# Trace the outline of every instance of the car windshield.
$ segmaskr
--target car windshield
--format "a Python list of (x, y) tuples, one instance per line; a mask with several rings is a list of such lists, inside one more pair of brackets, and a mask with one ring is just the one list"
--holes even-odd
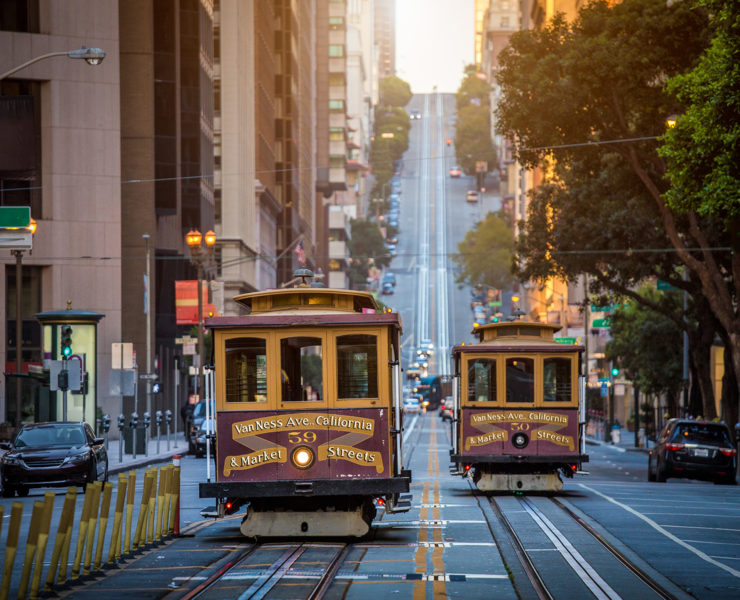
[(193, 413), (193, 418), (204, 418), (206, 415), (206, 405), (205, 401), (201, 401), (196, 404)]
[(729, 436), (725, 428), (721, 426), (703, 423), (688, 423), (684, 424), (678, 424), (670, 441), (688, 443), (707, 444), (712, 445), (730, 447), (732, 446)]
[(64, 447), (73, 447), (85, 444), (85, 436), (81, 427), (77, 425), (73, 425), (63, 426), (36, 427), (22, 430), (16, 439), (14, 444), (16, 448), (53, 446)]

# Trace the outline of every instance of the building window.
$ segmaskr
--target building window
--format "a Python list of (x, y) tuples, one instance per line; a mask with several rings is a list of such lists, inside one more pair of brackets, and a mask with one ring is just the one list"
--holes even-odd
[(508, 28), (510, 25), (510, 20), (508, 16), (503, 16), (502, 15), (500, 24), (502, 28)]
[(33, 33), (39, 33), (39, 4), (38, 0), (3, 0), (0, 3), (0, 30), (7, 31)]
[(329, 57), (334, 58), (340, 58), (344, 57), (344, 45), (334, 44), (329, 44)]
[(342, 128), (330, 128), (329, 133), (329, 137), (330, 141), (336, 141), (345, 142), (345, 130)]
[(329, 110), (333, 112), (345, 112), (345, 104), (343, 99), (339, 99), (337, 100), (329, 100)]
[(335, 17), (329, 17), (329, 29), (336, 31), (345, 29), (345, 22), (344, 17), (337, 16)]
[(0, 80), (0, 138), (3, 142), (0, 146), (0, 206), (30, 206), (33, 218), (41, 219), (41, 149), (40, 84), (36, 82), (17, 80)]

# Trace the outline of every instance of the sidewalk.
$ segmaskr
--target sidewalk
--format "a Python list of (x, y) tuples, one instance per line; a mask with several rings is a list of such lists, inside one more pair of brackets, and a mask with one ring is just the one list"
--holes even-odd
[(635, 433), (630, 431), (623, 427), (620, 431), (620, 440), (618, 444), (613, 444), (602, 439), (597, 439), (593, 437), (586, 437), (586, 443), (592, 445), (600, 445), (611, 446), (622, 451), (630, 451), (647, 453), (654, 446), (654, 442), (650, 440), (646, 440), (647, 447), (635, 447)]
[(150, 439), (148, 445), (147, 452), (142, 454), (138, 453), (135, 458), (130, 454), (123, 453), (121, 462), (119, 462), (120, 445), (118, 440), (109, 440), (108, 447), (109, 476), (122, 472), (146, 466), (157, 463), (170, 461), (174, 455), (184, 455), (188, 453), (188, 444), (181, 431), (176, 438), (171, 433), (168, 451), (166, 436), (161, 436), (159, 444), (159, 452), (157, 452), (157, 438)]

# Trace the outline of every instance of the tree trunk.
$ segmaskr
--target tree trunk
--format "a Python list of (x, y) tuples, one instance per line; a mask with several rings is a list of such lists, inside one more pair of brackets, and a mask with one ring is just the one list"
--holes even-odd
[[(711, 315), (699, 310), (699, 321), (697, 329), (691, 328), (688, 331), (690, 356), (701, 395), (702, 402), (701, 413), (705, 419), (712, 420), (717, 416), (714, 389), (712, 384), (711, 363), (711, 350), (715, 332), (715, 322)], [(708, 319), (701, 316), (710, 317)]]
[(721, 398), (722, 410), (722, 415), (725, 422), (733, 429), (738, 420), (738, 383), (732, 360), (729, 352), (725, 348), (724, 357), (724, 361), (725, 371), (722, 380), (722, 394)]
[(699, 384), (699, 380), (693, 360), (690, 363), (691, 383), (689, 397), (688, 415), (695, 416), (702, 413), (702, 392)]

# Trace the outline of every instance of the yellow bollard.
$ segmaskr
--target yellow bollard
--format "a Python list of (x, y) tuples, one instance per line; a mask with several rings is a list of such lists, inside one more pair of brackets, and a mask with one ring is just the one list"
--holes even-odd
[(33, 571), (33, 575), (31, 583), (31, 589), (29, 597), (32, 600), (38, 600), (41, 583), (42, 571), (44, 567), (45, 552), (48, 541), (55, 497), (55, 492), (48, 491), (45, 493), (43, 513), (41, 519), (37, 545), (36, 560), (36, 566)]
[(148, 544), (153, 544), (155, 540), (154, 535), (157, 497), (158, 468), (152, 468), (152, 490), (149, 499), (148, 522), (147, 535), (146, 539)]
[[(68, 527), (70, 527), (73, 521), (77, 492), (76, 488), (70, 487), (65, 496), (65, 500), (59, 522), (49, 570), (47, 576), (45, 587), (45, 591), (51, 591), (55, 578), (66, 536)], [(66, 580), (66, 562), (65, 567), (64, 580)]]
[(169, 515), (172, 493), (173, 469), (172, 465), (166, 465), (166, 484), (164, 500), (164, 507), (161, 532), (162, 538), (167, 538), (169, 535), (169, 524), (170, 520)]
[(133, 514), (135, 490), (136, 478), (136, 471), (129, 471), (127, 488), (126, 519), (126, 523), (124, 545), (123, 555), (127, 556), (131, 554), (131, 527)]
[(150, 492), (152, 484), (151, 470), (146, 470), (139, 513), (135, 533), (134, 532), (133, 550), (137, 551), (145, 545), (146, 530), (146, 526)]
[(100, 500), (102, 485), (101, 481), (96, 481), (92, 484), (88, 484), (87, 490), (92, 493), (92, 498), (88, 518), (88, 523), (87, 536), (83, 566), (83, 575), (89, 576), (91, 572), (91, 567), (97, 522), (100, 506)]
[(19, 600), (25, 599), (27, 595), (29, 579), (32, 571), (33, 562), (36, 552), (39, 533), (45, 504), (39, 501), (35, 501), (33, 507), (32, 516), (30, 524), (26, 547), (22, 573), (18, 595)]
[[(74, 504), (72, 509), (72, 513), (67, 524), (64, 541), (61, 552), (59, 571), (57, 579), (57, 585), (65, 585), (67, 581), (68, 567), (70, 551), (71, 546), (77, 501), (77, 488), (68, 487), (68, 493), (72, 493), (74, 496)], [(84, 508), (84, 495), (83, 497), (83, 510)]]
[(10, 581), (12, 576), (13, 565), (18, 546), (20, 529), (22, 519), (23, 507), (23, 503), (19, 502), (14, 502), (11, 509), (10, 522), (5, 548), (5, 557), (3, 571), (2, 581), (0, 585), (0, 600), (7, 600), (9, 592)]
[(118, 491), (114, 516), (114, 521), (111, 542), (108, 556), (106, 564), (111, 564), (116, 560), (121, 559), (121, 548), (123, 515), (126, 497), (127, 483), (127, 477), (121, 473), (118, 476)]
[(164, 512), (164, 503), (167, 486), (167, 477), (168, 469), (166, 466), (159, 469), (159, 485), (157, 501), (157, 517), (154, 535), (154, 541), (158, 542), (162, 542), (162, 528)]
[(113, 485), (112, 483), (107, 482), (103, 484), (103, 497), (100, 510), (99, 529), (93, 571), (100, 571), (101, 567), (103, 548), (109, 515), (111, 498)]
[(88, 486), (84, 495), (84, 499), (76, 548), (70, 579), (77, 580), (80, 575), (80, 566), (82, 561), (84, 548), (87, 536), (87, 531), (89, 524), (89, 519), (90, 507), (92, 503), (92, 488)]

